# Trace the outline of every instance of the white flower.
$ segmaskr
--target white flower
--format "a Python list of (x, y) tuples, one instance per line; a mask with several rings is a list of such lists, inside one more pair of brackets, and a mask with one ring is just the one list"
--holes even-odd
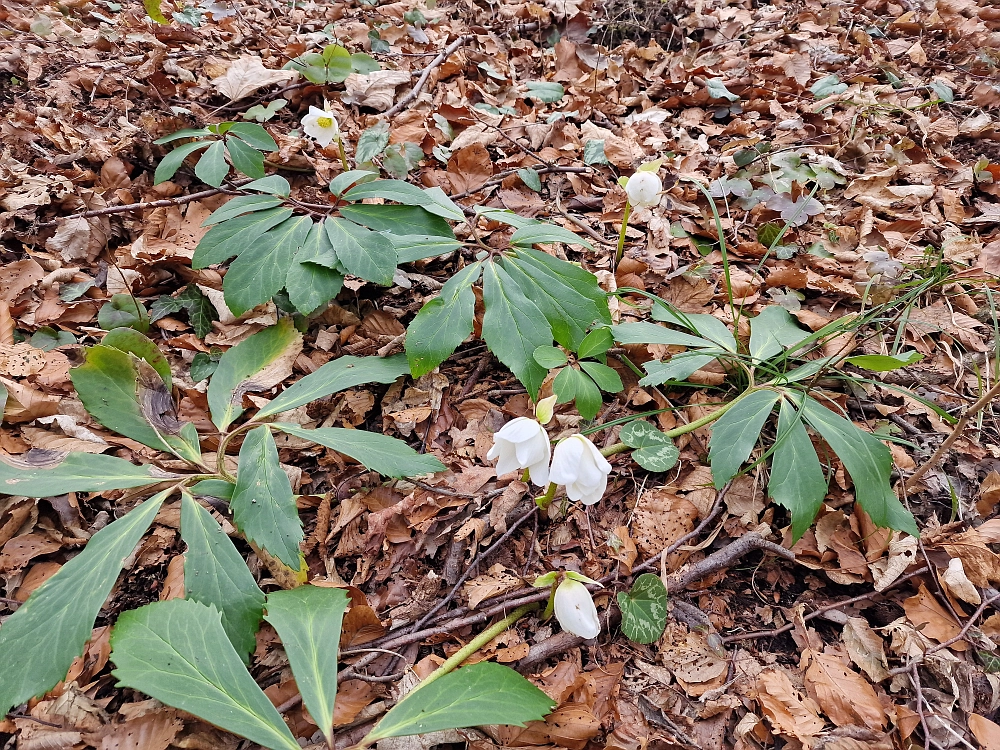
[(499, 458), (496, 469), (498, 476), (520, 469), (528, 469), (531, 481), (537, 486), (546, 486), (549, 478), (549, 461), (551, 454), (551, 447), (547, 433), (540, 423), (526, 417), (519, 417), (510, 421), (494, 434), (494, 444), (486, 456), (489, 461)]
[(595, 638), (600, 632), (600, 624), (596, 607), (589, 591), (581, 580), (590, 581), (591, 579), (568, 572), (565, 578), (556, 589), (554, 597), (554, 613), (563, 630), (587, 639)]
[(610, 464), (590, 440), (582, 435), (576, 434), (562, 441), (555, 448), (549, 478), (552, 483), (566, 486), (567, 496), (574, 501), (581, 501), (586, 505), (592, 505), (599, 501), (607, 488), (607, 478), (612, 468)]
[(310, 106), (308, 114), (302, 120), (302, 127), (306, 134), (316, 140), (321, 147), (326, 147), (335, 139), (339, 138), (339, 127), (334, 113), (328, 110)]
[(628, 179), (625, 188), (629, 201), (633, 207), (654, 207), (659, 203), (662, 184), (660, 179), (655, 173), (647, 171), (638, 171)]

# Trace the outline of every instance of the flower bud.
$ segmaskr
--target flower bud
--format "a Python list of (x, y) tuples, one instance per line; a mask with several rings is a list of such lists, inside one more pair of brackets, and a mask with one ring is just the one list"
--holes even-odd
[(535, 409), (535, 415), (537, 420), (543, 425), (548, 424), (552, 419), (554, 412), (554, 406), (558, 397), (557, 395), (552, 395), (538, 402)]
[(554, 598), (554, 609), (556, 617), (563, 630), (587, 639), (595, 638), (600, 632), (600, 624), (596, 607), (590, 593), (584, 584), (567, 576), (557, 587)]
[(629, 178), (625, 188), (629, 201), (633, 207), (654, 207), (659, 203), (662, 186), (661, 180), (655, 173), (646, 171), (638, 171)]

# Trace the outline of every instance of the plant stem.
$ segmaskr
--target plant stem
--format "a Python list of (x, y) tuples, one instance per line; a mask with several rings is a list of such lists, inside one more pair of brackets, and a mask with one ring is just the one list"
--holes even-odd
[(345, 172), (350, 171), (350, 167), (347, 158), (342, 138), (338, 134), (337, 139), (339, 153), (342, 166)]
[(455, 653), (426, 678), (414, 687), (408, 695), (444, 676), (459, 666), (483, 647), (511, 626), (526, 614), (538, 608), (539, 603), (531, 603), (519, 607), (506, 617), (483, 631), (475, 637), (465, 646)]
[(625, 204), (615, 259), (613, 266), (613, 270), (617, 269), (623, 255), (628, 220), (630, 216), (632, 207), (628, 199)]
[(549, 483), (544, 494), (535, 500), (539, 508), (544, 509), (550, 504), (554, 496), (556, 489), (556, 485), (553, 483)]

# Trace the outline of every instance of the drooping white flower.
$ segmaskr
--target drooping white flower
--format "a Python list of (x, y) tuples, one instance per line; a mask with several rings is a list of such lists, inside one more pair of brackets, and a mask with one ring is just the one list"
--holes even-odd
[(328, 110), (310, 106), (309, 113), (301, 120), (304, 133), (316, 140), (319, 145), (324, 148), (339, 137), (339, 126), (334, 113)]
[(555, 448), (549, 476), (550, 481), (558, 485), (565, 485), (568, 497), (574, 501), (581, 501), (586, 505), (596, 504), (603, 495), (607, 486), (607, 478), (611, 471), (611, 465), (589, 439), (582, 435), (576, 434), (558, 443)]
[(531, 482), (537, 486), (545, 486), (549, 480), (549, 461), (551, 454), (551, 446), (545, 429), (535, 420), (524, 417), (519, 417), (510, 421), (494, 434), (494, 444), (486, 456), (488, 460), (498, 459), (496, 470), (498, 476), (520, 469), (528, 469)]
[(554, 596), (554, 613), (563, 630), (587, 639), (595, 638), (600, 632), (600, 624), (596, 607), (589, 591), (583, 582), (598, 583), (584, 576), (570, 572), (557, 587)]
[(659, 203), (662, 186), (661, 180), (654, 172), (646, 171), (638, 171), (628, 179), (625, 188), (629, 201), (633, 207), (654, 207)]

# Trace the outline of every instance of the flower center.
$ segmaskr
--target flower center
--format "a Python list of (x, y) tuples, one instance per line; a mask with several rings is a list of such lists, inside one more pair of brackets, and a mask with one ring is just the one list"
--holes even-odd
[(333, 118), (326, 116), (322, 116), (317, 118), (317, 125), (322, 128), (330, 128), (333, 124)]

